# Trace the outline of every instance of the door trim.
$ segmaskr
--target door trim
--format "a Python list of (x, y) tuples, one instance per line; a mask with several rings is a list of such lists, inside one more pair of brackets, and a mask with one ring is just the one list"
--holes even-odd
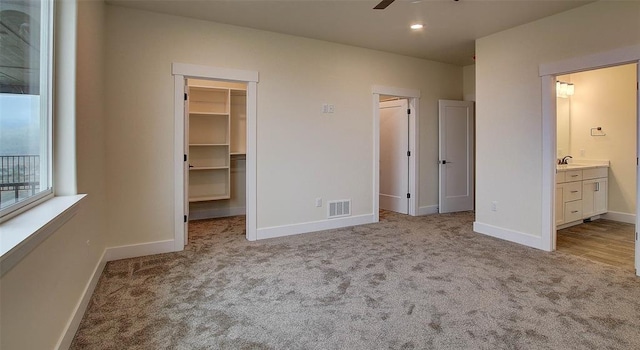
[[(557, 141), (556, 128), (557, 119), (555, 97), (555, 76), (583, 71), (635, 63), (640, 71), (640, 45), (635, 45), (598, 53), (540, 65), (539, 74), (541, 81), (542, 115), (542, 186), (542, 216), (541, 249), (548, 251), (556, 250), (556, 235), (554, 203), (555, 193), (555, 168)], [(637, 186), (636, 201), (636, 232), (640, 218), (640, 186)], [(637, 248), (635, 251), (636, 274), (640, 276), (640, 256)], [(637, 122), (640, 127), (640, 91), (637, 91), (638, 98), (637, 115)], [(636, 147), (637, 155), (640, 155), (640, 140)], [(637, 168), (637, 184), (640, 180), (640, 175)], [(638, 244), (636, 240), (636, 249)]]
[(373, 128), (373, 187), (372, 191), (373, 195), (373, 208), (374, 222), (379, 222), (379, 184), (380, 180), (379, 175), (380, 168), (379, 164), (380, 156), (380, 122), (379, 103), (380, 95), (389, 95), (407, 99), (411, 112), (409, 116), (409, 150), (411, 154), (409, 161), (409, 192), (411, 196), (408, 209), (409, 215), (414, 216), (418, 215), (419, 197), (419, 140), (418, 136), (419, 124), (419, 111), (420, 91), (418, 90), (377, 85), (373, 85), (372, 90)]
[(184, 188), (184, 154), (186, 154), (184, 129), (184, 89), (185, 79), (194, 78), (243, 82), (247, 83), (247, 132), (246, 177), (246, 239), (252, 241), (257, 240), (257, 165), (256, 158), (257, 146), (256, 142), (257, 138), (257, 84), (259, 80), (259, 75), (258, 71), (252, 71), (179, 63), (172, 63), (172, 74), (174, 78), (174, 212), (175, 221), (174, 230), (174, 247), (176, 251), (183, 250), (185, 243), (185, 227), (183, 218), (185, 211), (184, 198), (186, 194)]

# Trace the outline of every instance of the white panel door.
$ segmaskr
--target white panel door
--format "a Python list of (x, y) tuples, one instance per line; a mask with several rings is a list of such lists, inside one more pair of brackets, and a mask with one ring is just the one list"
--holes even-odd
[(474, 115), (474, 107), (473, 102), (461, 101), (439, 100), (439, 209), (440, 213), (473, 210), (474, 206)]
[[(636, 248), (635, 252), (636, 258), (636, 275), (640, 276), (640, 237), (638, 237), (638, 231), (640, 227), (640, 166), (636, 166)], [(639, 157), (640, 157), (640, 89), (636, 89), (636, 144), (636, 157)], [(636, 82), (640, 82), (640, 62), (639, 60), (636, 66), (636, 73), (638, 76)], [(636, 164), (640, 164), (637, 159), (636, 159)]]
[(406, 99), (380, 102), (380, 179), (379, 198), (380, 208), (408, 215), (409, 171), (409, 159), (408, 155), (409, 145), (409, 126), (408, 103)]
[(189, 91), (188, 86), (187, 79), (185, 79), (185, 84), (184, 91), (185, 95), (184, 108), (184, 128), (185, 132), (184, 139), (184, 147), (185, 161), (183, 162), (184, 182), (184, 214), (186, 219), (184, 221), (184, 245), (186, 246), (188, 243), (188, 229), (189, 207), (189, 161), (188, 157), (190, 156), (189, 151), (189, 106), (188, 93)]

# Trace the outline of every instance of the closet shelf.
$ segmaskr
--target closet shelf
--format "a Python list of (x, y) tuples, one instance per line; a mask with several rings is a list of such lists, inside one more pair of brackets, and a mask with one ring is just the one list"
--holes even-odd
[(230, 195), (215, 195), (213, 196), (205, 196), (191, 197), (189, 198), (189, 202), (194, 202), (209, 201), (225, 199), (229, 199), (230, 197)]
[(229, 144), (227, 143), (195, 143), (193, 144), (189, 144), (190, 147), (216, 147), (229, 146)]
[(196, 116), (194, 115), (203, 116), (227, 116), (230, 114), (228, 113), (209, 112), (204, 112), (190, 111), (189, 114), (191, 116)]
[(190, 167), (189, 170), (192, 171), (211, 170), (224, 170), (229, 169), (229, 166), (215, 166), (211, 167)]

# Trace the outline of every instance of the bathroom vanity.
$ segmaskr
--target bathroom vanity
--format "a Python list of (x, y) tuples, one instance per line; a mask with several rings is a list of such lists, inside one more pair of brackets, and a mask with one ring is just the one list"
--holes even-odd
[(556, 225), (558, 229), (564, 228), (582, 223), (584, 219), (597, 218), (599, 215), (607, 212), (608, 204), (608, 164), (569, 164), (567, 165), (558, 165), (556, 173), (556, 190), (555, 207)]

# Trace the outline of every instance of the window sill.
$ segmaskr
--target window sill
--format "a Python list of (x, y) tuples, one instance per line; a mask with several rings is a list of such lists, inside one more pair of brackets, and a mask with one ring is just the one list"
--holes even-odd
[(0, 224), (0, 275), (1, 277), (42, 242), (57, 230), (66, 222), (76, 214), (79, 204), (86, 195), (82, 194), (81, 195), (63, 196), (58, 196), (48, 200), (7, 221)]

